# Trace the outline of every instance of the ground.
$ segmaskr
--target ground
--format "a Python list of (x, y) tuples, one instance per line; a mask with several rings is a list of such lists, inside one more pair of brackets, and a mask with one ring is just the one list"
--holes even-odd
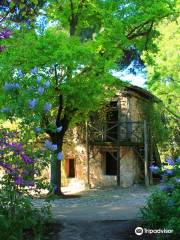
[[(53, 218), (57, 225), (56, 230), (56, 234), (49, 239), (53, 240), (106, 240), (143, 239), (154, 239), (149, 236), (140, 237), (135, 235), (134, 231), (137, 226), (141, 226), (140, 209), (145, 203), (147, 198), (155, 188), (151, 187), (147, 188), (140, 185), (125, 189), (116, 187), (101, 189), (92, 189), (87, 191), (81, 192), (77, 198), (61, 199), (57, 199), (52, 202), (52, 206)], [(42, 205), (42, 200), (39, 200), (34, 203), (37, 205)], [(64, 189), (67, 195), (69, 192)]]

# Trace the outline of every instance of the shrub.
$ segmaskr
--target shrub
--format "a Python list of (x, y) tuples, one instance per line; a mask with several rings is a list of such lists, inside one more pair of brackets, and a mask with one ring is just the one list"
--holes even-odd
[(168, 158), (167, 160), (167, 164), (160, 169), (155, 166), (151, 166), (152, 171), (160, 172), (162, 177), (162, 184), (157, 192), (154, 192), (149, 198), (146, 206), (141, 209), (142, 216), (146, 226), (152, 229), (168, 229), (173, 230), (173, 234), (170, 235), (171, 239), (179, 239), (180, 235), (180, 156), (175, 160)]
[(40, 178), (38, 179), (34, 179), (31, 173), (36, 171), (34, 162), (32, 158), (25, 154), (25, 150), (22, 143), (13, 142), (12, 135), (7, 133), (2, 133), (0, 140), (0, 151), (1, 157), (0, 162), (0, 166), (4, 168), (4, 174), (0, 181), (0, 239), (5, 240), (36, 240), (45, 239), (42, 237), (44, 225), (51, 220), (50, 204), (48, 204), (43, 207), (39, 209), (34, 207), (31, 200), (30, 191), (32, 187), (34, 191), (38, 191), (37, 186), (43, 187), (44, 185)]

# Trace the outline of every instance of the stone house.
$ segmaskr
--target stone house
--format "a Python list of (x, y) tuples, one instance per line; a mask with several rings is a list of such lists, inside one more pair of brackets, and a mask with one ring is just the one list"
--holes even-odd
[(68, 141), (67, 141), (64, 149), (65, 157), (63, 165), (63, 186), (72, 185), (82, 188), (86, 186), (93, 187), (118, 185), (124, 187), (129, 187), (137, 183), (144, 183), (147, 185), (152, 182), (152, 177), (148, 170), (152, 161), (158, 162), (158, 156), (157, 149), (153, 146), (150, 130), (151, 132), (150, 121), (147, 114), (152, 108), (157, 99), (149, 92), (137, 86), (124, 87), (125, 88), (117, 93), (107, 106), (98, 113), (93, 115), (89, 123), (86, 123), (85, 127), (80, 126), (72, 130), (73, 134), (66, 139), (71, 139), (68, 145)]

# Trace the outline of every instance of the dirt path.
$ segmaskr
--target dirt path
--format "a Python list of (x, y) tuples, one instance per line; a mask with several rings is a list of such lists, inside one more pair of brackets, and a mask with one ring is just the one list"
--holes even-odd
[[(61, 223), (62, 225), (61, 229), (52, 240), (125, 240), (138, 239), (134, 233), (135, 228), (141, 224), (140, 219), (140, 208), (144, 205), (147, 198), (155, 188), (147, 188), (140, 186), (135, 186), (135, 187), (128, 189), (111, 188), (95, 190), (91, 190), (86, 192), (82, 192), (80, 198), (68, 199), (60, 199), (52, 201), (52, 210), (55, 221)], [(143, 237), (143, 239), (152, 239)]]

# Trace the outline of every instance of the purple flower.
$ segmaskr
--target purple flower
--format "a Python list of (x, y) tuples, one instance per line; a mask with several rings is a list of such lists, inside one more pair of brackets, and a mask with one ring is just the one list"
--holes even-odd
[(52, 106), (52, 104), (47, 102), (48, 103), (45, 103), (44, 107), (44, 111), (47, 112), (51, 110)]
[(32, 109), (36, 106), (37, 102), (37, 100), (35, 99), (31, 99), (33, 100), (29, 100), (29, 108)]
[(18, 69), (17, 72), (19, 78), (22, 78), (24, 75), (21, 69)]
[(15, 183), (18, 185), (23, 185), (24, 181), (22, 177), (18, 176), (15, 178)]
[(174, 162), (172, 158), (170, 157), (168, 157), (167, 160), (166, 160), (169, 165), (172, 166), (174, 165)]
[(49, 150), (53, 151), (57, 150), (57, 145), (55, 144), (51, 144), (53, 143), (48, 140), (46, 140), (45, 143), (45, 147)]
[(51, 149), (53, 151), (57, 150), (57, 145), (56, 144), (52, 144)]
[(176, 178), (175, 181), (178, 183), (180, 183), (180, 178)]
[(43, 95), (44, 91), (44, 88), (43, 87), (39, 87), (38, 89), (38, 93), (41, 95)]
[(160, 186), (160, 187), (162, 191), (168, 192), (172, 191), (174, 187), (169, 185), (164, 185)]
[(48, 148), (51, 147), (52, 144), (53, 143), (48, 140), (46, 140), (44, 144), (46, 148), (50, 149)]
[(20, 87), (19, 83), (5, 83), (4, 88), (5, 91), (16, 90), (20, 88)]
[(42, 76), (38, 76), (36, 80), (36, 83), (40, 84), (39, 83), (41, 82)]
[(168, 175), (172, 175), (173, 174), (173, 170), (169, 169), (166, 169), (165, 173)]
[(30, 72), (33, 76), (34, 75), (36, 74), (38, 70), (37, 66), (33, 68), (30, 70)]
[(0, 160), (0, 166), (1, 166), (7, 170), (10, 172), (8, 173), (15, 173), (16, 171), (17, 170), (13, 169), (11, 165), (4, 162), (1, 162)]
[(35, 130), (35, 131), (38, 135), (42, 130), (40, 127), (36, 127)]
[(6, 107), (7, 108), (2, 108), (0, 111), (0, 112), (5, 113), (10, 112), (10, 109)]
[(177, 163), (180, 163), (180, 155), (176, 160)]
[(31, 158), (25, 154), (21, 154), (22, 160), (27, 164), (31, 164), (33, 162), (32, 158)]
[(3, 28), (3, 31), (0, 32), (0, 39), (5, 39), (10, 37), (12, 33), (11, 32), (8, 28)]
[(156, 174), (156, 172), (157, 174), (160, 170), (158, 166), (151, 165), (153, 166), (150, 166), (150, 170), (151, 172)]
[(57, 132), (61, 132), (63, 127), (61, 126), (57, 128), (56, 131)]
[(45, 81), (47, 82), (44, 82), (43, 86), (46, 88), (50, 87), (50, 81)]
[(59, 160), (59, 161), (63, 159), (63, 153), (61, 152), (60, 151), (57, 155), (57, 160)]

